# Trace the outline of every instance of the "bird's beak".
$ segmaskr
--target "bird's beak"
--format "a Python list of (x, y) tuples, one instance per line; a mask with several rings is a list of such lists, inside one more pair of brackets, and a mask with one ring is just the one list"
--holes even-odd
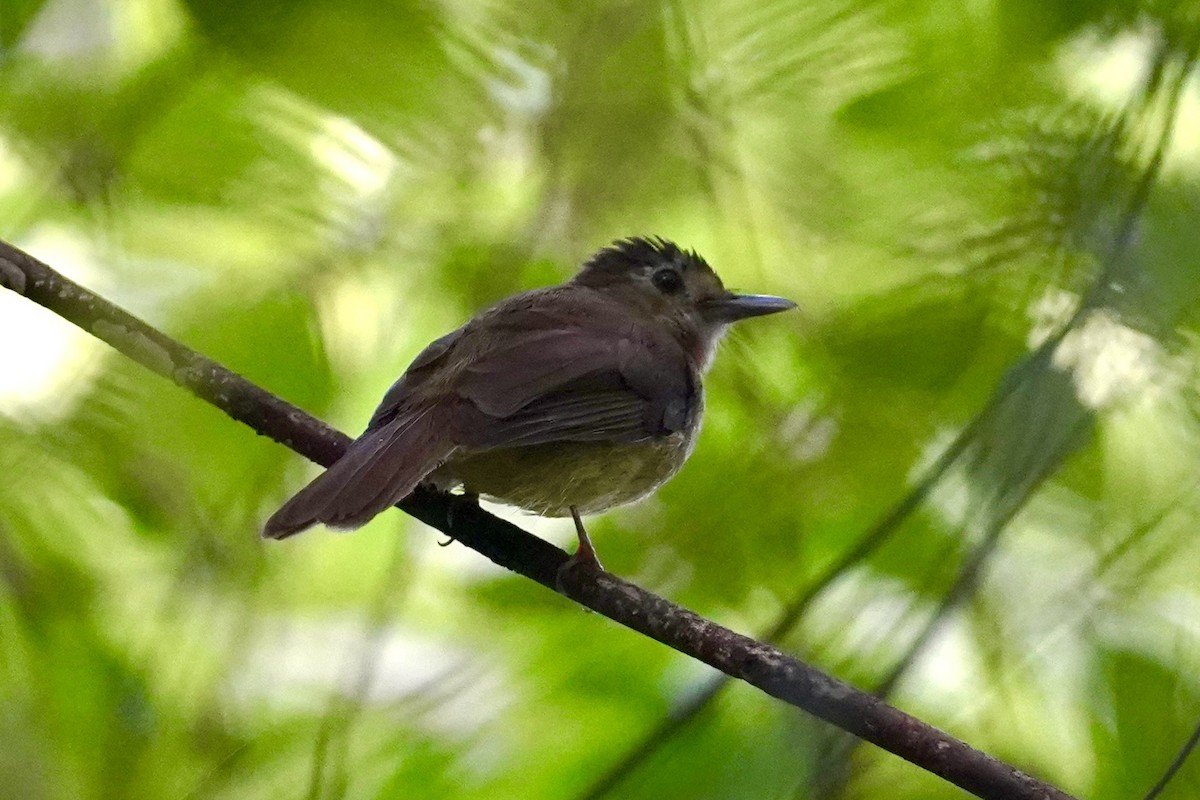
[(797, 304), (785, 298), (769, 295), (731, 294), (711, 300), (704, 304), (704, 315), (716, 322), (729, 323), (748, 318), (776, 313), (796, 308)]

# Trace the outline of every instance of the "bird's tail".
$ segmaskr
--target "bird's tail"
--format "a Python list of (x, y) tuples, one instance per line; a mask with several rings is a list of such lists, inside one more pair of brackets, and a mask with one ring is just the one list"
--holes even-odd
[(455, 446), (439, 433), (434, 408), (426, 407), (393, 419), (385, 425), (369, 430), (353, 442), (341, 458), (289, 500), (266, 521), (262, 533), (263, 538), (282, 539), (301, 532), (314, 524), (321, 523), (338, 528), (357, 528), (410, 493), (424, 478), (453, 452)]

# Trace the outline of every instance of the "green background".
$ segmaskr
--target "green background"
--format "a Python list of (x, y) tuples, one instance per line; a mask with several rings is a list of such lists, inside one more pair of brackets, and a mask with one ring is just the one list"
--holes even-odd
[[(1200, 11), (1193, 2), (764, 2), (717, 0), (612, 3), (154, 0), (0, 0), (0, 235), (195, 348), (352, 434), (421, 346), (501, 296), (567, 279), (589, 253), (617, 237), (655, 233), (700, 251), (733, 288), (791, 296), (803, 311), (747, 323), (728, 337), (709, 376), (707, 425), (689, 466), (654, 498), (589, 523), (607, 568), (740, 631), (765, 633), (895, 508), (876, 549), (844, 566), (778, 639), (788, 650), (867, 690), (887, 685), (891, 701), (1006, 761), (1092, 800), (1142, 797), (1200, 718), (1199, 473), (1200, 87), (1194, 74)], [(0, 790), (2, 798), (587, 798), (675, 798), (957, 798), (963, 793), (873, 747), (850, 748), (827, 727), (744, 686), (731, 686), (681, 731), (645, 738), (714, 678), (710, 672), (464, 550), (393, 511), (351, 536), (317, 531), (279, 545), (258, 540), (261, 520), (317, 470), (16, 296), (0, 292)], [(513, 515), (523, 526), (564, 546), (574, 541), (570, 523)], [(1200, 795), (1200, 759), (1192, 759), (1162, 797)], [(648, 740), (638, 767), (619, 765)]]

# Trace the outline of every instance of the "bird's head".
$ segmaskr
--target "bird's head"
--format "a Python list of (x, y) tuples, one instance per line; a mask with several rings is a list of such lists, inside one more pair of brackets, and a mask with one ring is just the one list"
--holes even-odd
[(590, 287), (613, 297), (636, 313), (655, 320), (669, 327), (696, 356), (701, 366), (706, 366), (714, 348), (727, 326), (740, 320), (796, 308), (796, 304), (784, 298), (768, 295), (737, 294), (729, 291), (705, 260), (693, 251), (686, 251), (664, 238), (638, 238), (623, 239), (597, 252), (584, 264), (572, 283)]

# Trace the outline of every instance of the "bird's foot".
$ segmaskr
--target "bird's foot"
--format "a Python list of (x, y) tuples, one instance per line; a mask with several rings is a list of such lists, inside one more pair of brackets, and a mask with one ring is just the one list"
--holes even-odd
[[(457, 495), (449, 494), (449, 505), (447, 511), (447, 526), (452, 532), (455, 526), (455, 515), (466, 508), (478, 508), (478, 494), (464, 492)], [(456, 541), (452, 533), (447, 533), (447, 539), (438, 542), (438, 546), (445, 547)]]
[(598, 557), (576, 509), (572, 507), (571, 512), (575, 525), (579, 543), (576, 552), (567, 559), (559, 568), (556, 575), (556, 587), (560, 593), (564, 593), (564, 578), (571, 572), (582, 571), (594, 575), (605, 571)]

